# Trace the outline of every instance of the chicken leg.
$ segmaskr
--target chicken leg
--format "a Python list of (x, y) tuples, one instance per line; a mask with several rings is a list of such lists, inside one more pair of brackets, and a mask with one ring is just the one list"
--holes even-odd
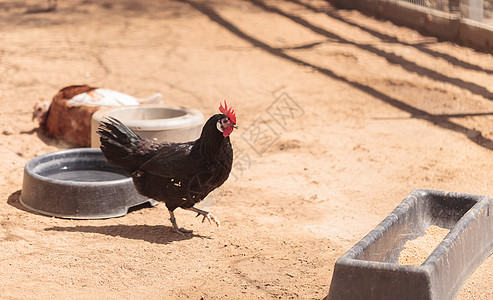
[(180, 234), (191, 233), (194, 231), (192, 230), (188, 230), (183, 228), (179, 228), (176, 222), (175, 216), (173, 211), (169, 210), (170, 218), (170, 220), (172, 224), (175, 231), (176, 232)]
[[(194, 212), (198, 212), (197, 217), (201, 215), (203, 216), (203, 218), (202, 222), (204, 222), (206, 218), (207, 219), (211, 225), (213, 221), (220, 229), (220, 223), (218, 219), (212, 214), (206, 211), (201, 210), (194, 207), (190, 207), (192, 208), (186, 208), (184, 209), (192, 211)], [(179, 228), (176, 222), (176, 219), (173, 211), (169, 210), (170, 218), (171, 224), (172, 222), (173, 227), (176, 232), (182, 234), (191, 233), (194, 231), (192, 230), (188, 230), (183, 228)]]

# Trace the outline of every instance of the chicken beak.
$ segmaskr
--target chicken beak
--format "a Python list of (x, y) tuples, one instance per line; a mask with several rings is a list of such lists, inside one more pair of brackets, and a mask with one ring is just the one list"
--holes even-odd
[(233, 128), (238, 129), (238, 125), (237, 124), (233, 124)]

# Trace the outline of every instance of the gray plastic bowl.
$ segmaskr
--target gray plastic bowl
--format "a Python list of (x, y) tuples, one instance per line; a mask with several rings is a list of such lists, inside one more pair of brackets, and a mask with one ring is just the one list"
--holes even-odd
[[(470, 275), (493, 251), (493, 199), (486, 196), (427, 190), (413, 190), (401, 204), (391, 213), (372, 231), (336, 261), (328, 299), (337, 300), (350, 300), (354, 299), (369, 300), (406, 300), (445, 300), (454, 299), (462, 286)], [(427, 227), (435, 225), (451, 230), (421, 266), (403, 265), (398, 264), (398, 258), (406, 241), (414, 239), (424, 234)]]
[(100, 122), (107, 116), (113, 117), (119, 120), (140, 136), (143, 137), (156, 140), (160, 142), (166, 141), (173, 142), (185, 142), (197, 139), (200, 135), (202, 127), (204, 123), (204, 116), (200, 111), (193, 109), (160, 105), (142, 105), (138, 106), (128, 106), (109, 108), (100, 110), (93, 114), (91, 122), (91, 146), (97, 149), (100, 145), (99, 135), (97, 133)]
[(23, 206), (32, 211), (46, 215), (65, 218), (82, 219), (95, 219), (116, 217), (125, 215), (131, 207), (148, 202), (152, 205), (157, 205), (156, 201), (142, 196), (135, 190), (132, 180), (127, 172), (122, 169), (109, 164), (100, 149), (82, 148), (54, 152), (39, 156), (29, 161), (25, 167), (20, 201)]

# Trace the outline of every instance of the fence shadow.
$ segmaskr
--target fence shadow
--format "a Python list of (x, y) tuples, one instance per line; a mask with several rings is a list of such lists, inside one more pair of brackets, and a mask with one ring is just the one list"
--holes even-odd
[[(450, 121), (448, 117), (437, 116), (398, 100), (375, 89), (370, 86), (354, 81), (350, 80), (343, 76), (335, 73), (332, 70), (318, 66), (285, 53), (282, 48), (274, 48), (250, 35), (243, 31), (237, 26), (224, 18), (220, 15), (209, 5), (188, 0), (181, 0), (208, 17), (212, 21), (216, 23), (240, 38), (248, 42), (253, 46), (261, 49), (275, 56), (297, 64), (311, 68), (326, 76), (344, 83), (400, 110), (407, 112), (414, 118), (418, 118), (429, 122), (442, 128), (460, 133), (464, 135), (470, 140), (480, 146), (493, 151), (493, 140), (484, 137), (480, 131), (468, 128)], [(353, 44), (365, 50), (374, 51), (385, 57), (387, 52), (376, 49), (372, 46), (368, 45), (360, 45), (356, 43), (345, 40), (334, 34), (313, 25), (301, 18), (289, 15), (276, 8), (267, 5), (261, 1), (253, 0), (251, 2), (267, 11), (280, 14), (292, 20), (297, 23), (325, 36), (329, 38), (333, 38), (345, 43)], [(396, 58), (398, 62), (404, 63), (404, 61), (393, 54), (389, 54), (389, 59)], [(418, 67), (418, 70), (426, 70), (422, 67)], [(491, 93), (487, 92), (486, 95), (491, 96)], [(446, 76), (440, 74), (441, 78)]]
[(370, 44), (364, 44), (351, 41), (344, 38), (334, 33), (328, 31), (323, 28), (313, 25), (308, 21), (300, 17), (289, 14), (273, 6), (268, 5), (259, 0), (250, 0), (250, 2), (263, 9), (268, 12), (275, 13), (287, 18), (296, 23), (318, 34), (345, 44), (351, 45), (363, 50), (379, 56), (387, 60), (388, 63), (398, 65), (408, 72), (429, 78), (433, 80), (448, 83), (469, 91), (474, 94), (479, 95), (490, 100), (493, 100), (493, 93), (483, 86), (457, 78), (451, 77), (428, 68), (424, 67), (393, 53), (382, 50)]
[(340, 16), (336, 11), (320, 9), (316, 7), (298, 0), (284, 0), (299, 5), (315, 13), (323, 13), (331, 18), (355, 27), (374, 36), (387, 43), (391, 43), (400, 44), (417, 49), (421, 52), (436, 58), (440, 58), (455, 66), (460, 67), (464, 69), (482, 72), (489, 74), (493, 74), (493, 69), (485, 69), (480, 66), (461, 60), (454, 56), (448, 54), (433, 50), (427, 47), (431, 42), (417, 43), (408, 43), (397, 39), (397, 38), (357, 24)]

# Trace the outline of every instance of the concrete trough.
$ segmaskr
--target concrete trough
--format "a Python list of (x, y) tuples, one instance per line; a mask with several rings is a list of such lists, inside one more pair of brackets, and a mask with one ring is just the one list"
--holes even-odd
[[(378, 226), (336, 261), (328, 299), (341, 299), (345, 300), (358, 299), (366, 300), (373, 299), (411, 299), (441, 299), (445, 300), (454, 299), (464, 283), (473, 272), (493, 251), (493, 198), (486, 196), (427, 190), (413, 190), (394, 211), (387, 216)], [(425, 234), (426, 229), (433, 225), (449, 229), (449, 233), (420, 266), (398, 264), (399, 255), (405, 243)]]

